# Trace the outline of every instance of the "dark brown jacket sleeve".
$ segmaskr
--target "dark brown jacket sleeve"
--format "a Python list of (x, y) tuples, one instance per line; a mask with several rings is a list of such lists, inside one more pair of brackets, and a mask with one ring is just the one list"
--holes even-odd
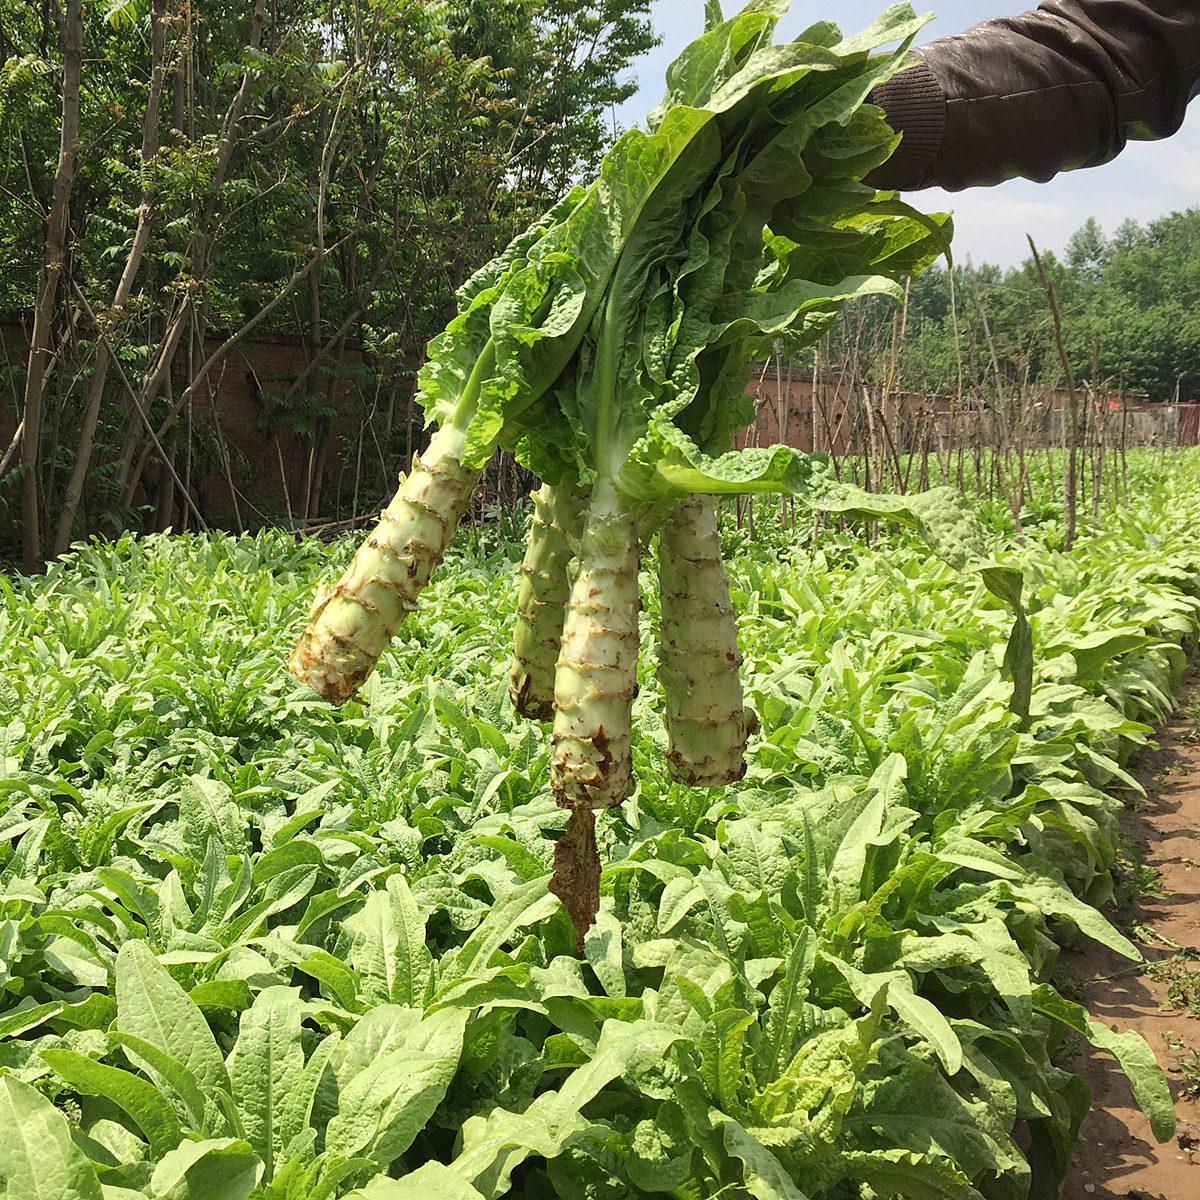
[(867, 178), (876, 187), (909, 190), (938, 185), (951, 190), (990, 185), (1018, 176), (1045, 182), (1058, 172), (1108, 162), (1131, 140), (1149, 140), (1173, 135), (1182, 122), (1189, 96), (1200, 74), (1200, 0), (1045, 0), (1037, 10), (1015, 17), (995, 19), (915, 49), (916, 63), (876, 89), (872, 96), (904, 139), (892, 158)]

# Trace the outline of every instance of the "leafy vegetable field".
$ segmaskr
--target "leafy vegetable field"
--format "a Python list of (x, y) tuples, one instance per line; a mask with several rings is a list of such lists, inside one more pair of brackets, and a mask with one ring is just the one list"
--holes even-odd
[[(1002, 659), (1012, 616), (973, 575), (956, 575), (901, 531), (873, 544), (830, 530), (817, 545), (780, 530), (749, 545), (729, 520), (723, 531), (741, 629), (747, 701), (760, 717), (742, 783), (708, 793), (669, 783), (656, 679), (646, 670), (634, 711), (634, 795), (597, 821), (604, 857), (601, 910), (579, 956), (570, 919), (546, 884), (566, 814), (551, 796), (547, 729), (513, 716), (506, 689), (519, 551), (455, 549), (362, 693), (338, 712), (284, 670), (317, 578), (352, 552), (269, 532), (246, 539), (153, 537), (82, 549), (39, 579), (0, 582), (0, 1123), (0, 1178), (13, 1200), (589, 1197), (1055, 1197), (1089, 1099), (1087, 1085), (1054, 1062), (1076, 1031), (1118, 1055), (1160, 1138), (1173, 1131), (1171, 1097), (1145, 1043), (1094, 1023), (1051, 982), (1058, 945), (1084, 936), (1137, 955), (1094, 906), (1110, 898), (1121, 801), (1136, 786), (1122, 766), (1166, 708), (1200, 623), (1200, 463), (1164, 475), (1147, 460), (1130, 468), (1140, 498), (1063, 556), (1058, 524), (1028, 525), (1024, 547), (996, 539), (1005, 563), (1022, 567), (1036, 656), (1028, 727), (1012, 714)], [(648, 640), (658, 617), (652, 554), (642, 577)]]

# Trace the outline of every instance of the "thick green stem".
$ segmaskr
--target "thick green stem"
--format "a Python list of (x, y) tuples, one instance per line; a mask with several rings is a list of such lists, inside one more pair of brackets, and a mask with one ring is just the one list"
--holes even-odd
[(555, 721), (552, 739), (551, 780), (557, 801), (561, 807), (598, 809), (618, 806), (624, 800), (631, 782), (631, 705), (635, 695), (638, 642), (638, 543), (633, 517), (619, 500), (612, 484), (602, 478), (594, 487), (581, 539), (578, 569), (568, 602), (555, 678)]
[(545, 485), (532, 494), (534, 512), (519, 588), (509, 695), (517, 712), (532, 720), (549, 721), (554, 718), (554, 683), (567, 602), (571, 591), (569, 564), (577, 551), (586, 498), (575, 488)]
[(663, 526), (660, 536), (660, 582), (661, 630), (658, 673), (664, 689), (669, 748), (668, 763), (672, 779), (690, 786), (714, 787), (739, 781), (745, 774), (744, 746), (757, 721), (752, 711), (745, 708), (738, 668), (742, 660), (737, 645), (737, 626), (721, 555), (715, 503), (712, 497), (689, 494)]
[(328, 701), (339, 705), (350, 699), (369, 674), (444, 555), (482, 472), (462, 466), (460, 458), (466, 436), (458, 425), (448, 425), (436, 431), (426, 452), (414, 458), (413, 469), (335, 587), (320, 588), (305, 630), (289, 659), (289, 669)]

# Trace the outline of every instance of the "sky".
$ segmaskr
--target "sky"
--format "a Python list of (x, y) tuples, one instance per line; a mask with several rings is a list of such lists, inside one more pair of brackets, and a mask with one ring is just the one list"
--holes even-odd
[[(1026, 235), (1031, 233), (1039, 249), (1062, 253), (1072, 233), (1094, 216), (1108, 235), (1129, 217), (1143, 224), (1167, 213), (1200, 204), (1200, 100), (1196, 101), (1180, 132), (1170, 139), (1156, 142), (1131, 142), (1113, 162), (1100, 167), (1061, 173), (1044, 185), (1018, 179), (990, 188), (977, 188), (951, 194), (935, 188), (907, 194), (906, 199), (927, 211), (953, 211), (955, 260), (1012, 267), (1030, 257)], [(653, 0), (651, 17), (656, 31), (664, 36), (662, 45), (634, 63), (633, 72), (641, 85), (637, 95), (616, 111), (617, 121), (626, 128), (639, 123), (661, 98), (667, 66), (687, 43), (703, 32), (703, 0)], [(792, 37), (817, 20), (834, 19), (848, 35), (868, 26), (886, 6), (888, 0), (838, 0), (834, 3), (799, 0), (776, 30), (776, 41)], [(962, 31), (989, 17), (1018, 14), (1034, 6), (1035, 0), (939, 0), (936, 14), (917, 38), (921, 43)], [(742, 6), (742, 0), (726, 0), (723, 11), (730, 16)], [(921, 0), (913, 0), (916, 11), (923, 11)]]

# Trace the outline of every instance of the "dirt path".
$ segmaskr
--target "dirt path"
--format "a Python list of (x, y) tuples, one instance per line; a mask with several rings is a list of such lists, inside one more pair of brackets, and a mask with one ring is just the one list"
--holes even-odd
[(1194, 724), (1182, 711), (1173, 716), (1158, 736), (1160, 749), (1140, 756), (1133, 770), (1148, 791), (1145, 802), (1129, 808), (1122, 820), (1131, 843), (1144, 861), (1127, 873), (1125, 884), (1135, 890), (1132, 905), (1106, 914), (1136, 941), (1153, 967), (1131, 971), (1127, 961), (1103, 949), (1062, 956), (1066, 969), (1083, 984), (1078, 997), (1096, 1019), (1117, 1030), (1135, 1029), (1145, 1037), (1167, 1074), (1176, 1104), (1179, 1138), (1164, 1145), (1156, 1143), (1123, 1075), (1109, 1055), (1086, 1048), (1071, 1066), (1085, 1076), (1093, 1087), (1093, 1107), (1082, 1128), (1082, 1140), (1063, 1191), (1063, 1200), (1197, 1200), (1200, 1196), (1200, 989), (1200, 779), (1200, 745), (1187, 741)]

